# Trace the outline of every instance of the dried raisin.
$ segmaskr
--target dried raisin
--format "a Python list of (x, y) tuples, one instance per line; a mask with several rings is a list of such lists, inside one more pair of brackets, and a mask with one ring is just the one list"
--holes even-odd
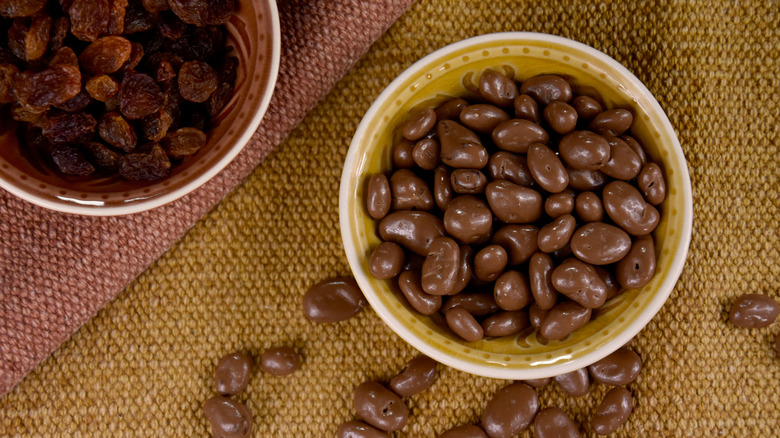
[(33, 19), (29, 29), (26, 34), (25, 41), (25, 53), (27, 61), (36, 60), (42, 57), (48, 48), (53, 21), (52, 17), (41, 15)]
[(95, 172), (94, 166), (90, 163), (79, 149), (70, 145), (63, 144), (55, 145), (51, 150), (51, 157), (54, 162), (62, 173), (69, 175), (80, 176), (86, 176)]
[(63, 103), (76, 96), (81, 90), (81, 76), (78, 68), (68, 65), (56, 65), (38, 73), (22, 72), (16, 75), (14, 83), (14, 89), (18, 100), (25, 105), (41, 107)]
[(237, 74), (238, 59), (232, 56), (226, 58), (221, 64), (217, 70), (218, 77), (219, 81), (225, 83), (234, 84), (236, 80)]
[(106, 102), (119, 93), (119, 84), (114, 79), (107, 75), (99, 75), (93, 77), (88, 80), (85, 86), (86, 90), (93, 99), (103, 102)]
[(213, 62), (224, 49), (224, 37), (221, 29), (217, 27), (208, 27), (204, 28), (190, 28), (180, 39), (170, 42), (169, 47), (171, 52), (186, 61), (197, 60), (207, 62)]
[(136, 147), (137, 141), (137, 136), (135, 131), (128, 121), (123, 118), (122, 115), (116, 112), (108, 112), (103, 115), (100, 121), (98, 130), (101, 138), (110, 145), (126, 152), (132, 151)]
[(37, 127), (42, 128), (45, 122), (45, 118), (46, 108), (42, 108), (20, 104), (15, 104), (10, 111), (13, 119), (20, 122), (26, 122)]
[(86, 47), (79, 57), (79, 61), (83, 70), (93, 75), (107, 74), (117, 72), (130, 57), (132, 50), (132, 44), (126, 39), (119, 36), (107, 36), (96, 40)]
[(179, 92), (184, 99), (198, 103), (206, 101), (219, 85), (216, 72), (209, 64), (201, 61), (191, 61), (183, 64), (179, 72), (178, 81)]
[(187, 120), (184, 126), (192, 127), (203, 131), (207, 131), (210, 120), (210, 117), (208, 113), (205, 108), (200, 105), (194, 105), (187, 108), (186, 109)]
[(43, 9), (47, 2), (47, 0), (2, 0), (0, 3), (0, 15), (7, 18), (24, 17), (29, 17), (34, 15)]
[(116, 152), (99, 142), (86, 142), (81, 145), (93, 163), (103, 170), (115, 170), (118, 168), (122, 155)]
[(43, 134), (51, 141), (57, 143), (70, 143), (90, 140), (93, 137), (97, 123), (91, 114), (80, 112), (78, 113), (63, 113), (51, 117), (47, 116), (43, 128)]
[(63, 47), (56, 51), (54, 56), (51, 60), (49, 64), (50, 67), (57, 66), (71, 66), (77, 69), (79, 68), (78, 59), (75, 53), (71, 48), (67, 47)]
[(227, 104), (233, 96), (234, 88), (230, 83), (226, 83), (222, 82), (217, 89), (209, 98), (205, 103), (205, 107), (211, 118), (216, 117)]
[(133, 153), (125, 155), (120, 162), (119, 171), (120, 175), (130, 180), (143, 181), (152, 181), (164, 177), (170, 172), (171, 164), (160, 145), (155, 143), (151, 147), (150, 153)]
[(68, 10), (71, 23), (71, 33), (77, 38), (84, 41), (95, 41), (101, 34), (106, 34), (108, 30), (110, 17), (110, 6), (108, 0), (73, 0)]
[(120, 109), (123, 114), (130, 119), (138, 119), (158, 111), (162, 106), (164, 102), (163, 94), (159, 87), (152, 78), (145, 74), (139, 73), (127, 73), (124, 77), (120, 87)]
[(201, 27), (209, 25), (219, 25), (227, 22), (235, 10), (235, 0), (211, 0), (207, 1), (201, 0), (168, 0), (171, 9), (180, 19), (186, 23)]
[(83, 90), (75, 96), (67, 101), (60, 104), (54, 105), (57, 108), (69, 112), (79, 112), (83, 111), (91, 104), (93, 100), (87, 92), (86, 90)]
[(157, 142), (163, 139), (167, 134), (173, 121), (171, 115), (166, 110), (162, 109), (155, 113), (141, 119), (141, 131), (144, 137), (145, 138), (151, 141)]
[(126, 62), (121, 68), (123, 72), (127, 72), (135, 69), (140, 63), (143, 58), (145, 53), (143, 47), (143, 45), (137, 42), (132, 42), (131, 45), (132, 49), (129, 58)]
[(68, 34), (70, 26), (70, 23), (67, 17), (59, 17), (54, 20), (53, 28), (51, 36), (50, 48), (52, 52), (56, 52), (58, 50), (63, 47), (64, 42)]
[(187, 24), (180, 20), (175, 14), (168, 12), (162, 12), (160, 16), (159, 26), (161, 35), (170, 40), (177, 40), (183, 36), (187, 29)]
[(206, 144), (207, 138), (206, 134), (201, 130), (194, 128), (187, 127), (181, 128), (169, 134), (162, 140), (162, 144), (167, 155), (174, 159), (178, 159), (195, 154)]
[(0, 65), (0, 104), (12, 103), (14, 101), (13, 86), (14, 75), (19, 73), (19, 69), (12, 64), (4, 63)]
[(126, 9), (124, 20), (124, 34), (130, 34), (147, 31), (152, 28), (154, 23), (152, 14), (151, 14), (139, 4), (131, 4)]
[(8, 30), (8, 46), (12, 53), (20, 60), (26, 60), (26, 37), (28, 30), (22, 19), (14, 19)]
[(110, 6), (108, 30), (108, 34), (113, 35), (119, 35), (124, 34), (126, 9), (128, 6), (128, 0), (110, 0)]
[(142, 0), (142, 5), (148, 12), (153, 13), (164, 11), (170, 10), (170, 5), (168, 4), (168, 0)]

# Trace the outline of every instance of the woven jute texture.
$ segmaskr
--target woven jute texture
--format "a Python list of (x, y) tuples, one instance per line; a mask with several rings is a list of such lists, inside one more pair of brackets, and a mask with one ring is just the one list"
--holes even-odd
[[(243, 183), (0, 402), (0, 436), (208, 436), (208, 426), (200, 407), (210, 395), (214, 366), (221, 355), (239, 349), (256, 356), (270, 346), (291, 345), (304, 356), (304, 367), (287, 378), (254, 372), (247, 392), (240, 396), (255, 414), (255, 437), (333, 437), (339, 424), (355, 417), (351, 403), (353, 387), (368, 379), (388, 380), (417, 353), (391, 332), (370, 309), (341, 324), (316, 325), (302, 318), (300, 298), (311, 284), (329, 276), (349, 274), (338, 229), (338, 188), (343, 159), (362, 114), (389, 81), (420, 56), (465, 37), (496, 31), (523, 30), (553, 33), (584, 42), (614, 57), (640, 78), (656, 96), (678, 132), (691, 172), (695, 213), (690, 254), (684, 272), (666, 305), (632, 343), (646, 365), (639, 379), (628, 386), (635, 399), (635, 412), (615, 437), (777, 437), (780, 433), (780, 360), (771, 347), (780, 322), (764, 329), (740, 330), (726, 323), (729, 304), (742, 293), (763, 293), (780, 300), (779, 208), (780, 12), (776, 2), (539, 2), (422, 0), (414, 4), (272, 154)], [(411, 411), (410, 423), (396, 437), (431, 437), (454, 425), (476, 422), (492, 393), (508, 382), (476, 377), (441, 366), (439, 379), (430, 390), (405, 400)], [(560, 406), (584, 427), (607, 388), (595, 384), (588, 396), (567, 399), (554, 384), (539, 391), (543, 406)], [(335, 44), (333, 30), (324, 29), (311, 46)], [(59, 281), (75, 281), (79, 274), (61, 271)], [(298, 77), (304, 84), (321, 79), (313, 73)], [(173, 207), (154, 216), (178, 214)], [(149, 241), (159, 239), (154, 234), (137, 237)]]

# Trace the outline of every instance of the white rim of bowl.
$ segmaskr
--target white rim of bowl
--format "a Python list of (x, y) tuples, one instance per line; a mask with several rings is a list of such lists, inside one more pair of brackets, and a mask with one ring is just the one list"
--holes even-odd
[[(89, 216), (118, 216), (139, 213), (159, 207), (177, 200), (192, 192), (210, 180), (225, 168), (244, 148), (259, 126), (268, 108), (275, 89), (280, 66), (281, 48), (281, 37), (280, 22), (277, 4), (275, 0), (268, 0), (272, 24), (272, 50), (269, 83), (269, 92), (264, 95), (254, 116), (250, 121), (246, 131), (236, 140), (236, 146), (214, 165), (197, 178), (180, 188), (155, 198), (126, 205), (108, 207), (104, 206), (88, 205), (97, 201), (87, 201), (73, 200), (77, 203), (64, 203), (56, 202), (31, 194), (13, 184), (0, 180), (0, 186), (15, 196), (42, 207), (59, 212)], [(78, 205), (79, 201), (86, 205)]]
[(519, 370), (467, 363), (447, 355), (432, 347), (422, 338), (412, 333), (393, 317), (381, 303), (360, 269), (359, 255), (354, 252), (346, 251), (349, 264), (358, 284), (374, 310), (391, 329), (414, 348), (443, 364), (459, 370), (486, 377), (505, 379), (523, 380), (550, 377), (567, 373), (587, 366), (607, 356), (631, 340), (659, 311), (671, 293), (683, 269), (689, 248), (692, 226), (692, 193), (689, 173), (682, 149), (673, 127), (666, 114), (653, 95), (636, 76), (617, 61), (597, 49), (563, 37), (533, 32), (502, 32), (473, 37), (443, 47), (418, 60), (390, 83), (376, 99), (364, 116), (355, 133), (345, 160), (340, 186), (339, 205), (340, 229), (345, 250), (356, 246), (349, 228), (349, 219), (352, 214), (347, 208), (350, 192), (348, 185), (352, 171), (360, 158), (357, 150), (361, 140), (378, 110), (400, 84), (418, 73), (419, 68), (446, 54), (468, 46), (498, 40), (517, 39), (554, 42), (588, 54), (612, 66), (641, 91), (650, 97), (651, 110), (659, 114), (663, 129), (671, 134), (672, 141), (671, 150), (681, 164), (683, 185), (682, 190), (684, 199), (683, 222), (681, 245), (677, 248), (668, 274), (660, 286), (660, 291), (635, 321), (625, 330), (596, 350), (579, 358), (563, 363), (535, 369)]

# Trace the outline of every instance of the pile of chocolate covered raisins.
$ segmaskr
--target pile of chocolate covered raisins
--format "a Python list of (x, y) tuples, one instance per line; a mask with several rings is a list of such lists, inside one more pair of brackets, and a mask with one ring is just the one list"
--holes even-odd
[(666, 197), (666, 184), (661, 167), (649, 160), (641, 144), (629, 134), (634, 115), (624, 108), (605, 109), (599, 95), (576, 95), (566, 78), (550, 74), (529, 78), (519, 85), (495, 69), (482, 72), (476, 93), (466, 98), (454, 98), (435, 108), (416, 108), (397, 129), (397, 139), (392, 152), (393, 171), (369, 177), (366, 187), (366, 210), (378, 223), (377, 231), (383, 242), (372, 250), (368, 268), (375, 277), (395, 281), (412, 309), (445, 322), (452, 331), (466, 341), (475, 342), (486, 336), (505, 336), (519, 333), (532, 324), (542, 338), (559, 341), (587, 323), (597, 308), (624, 289), (642, 287), (654, 276), (656, 257), (652, 233), (661, 218), (657, 207)]
[(224, 25), (236, 9), (234, 0), (6, 0), (0, 3), (0, 102), (7, 117), (22, 123), (19, 132), (20, 147), (29, 159), (43, 162), (64, 175), (106, 177), (117, 175), (130, 180), (157, 180), (168, 175), (172, 166), (201, 149), (206, 143), (211, 118), (218, 114), (234, 94), (237, 59), (226, 56)]

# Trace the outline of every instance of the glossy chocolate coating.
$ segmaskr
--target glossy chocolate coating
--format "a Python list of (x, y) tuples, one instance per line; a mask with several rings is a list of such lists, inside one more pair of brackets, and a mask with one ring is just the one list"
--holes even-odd
[(380, 173), (371, 176), (368, 181), (366, 188), (366, 209), (370, 216), (375, 219), (380, 219), (386, 216), (390, 211), (392, 199), (392, 194), (389, 182), (386, 176)]
[(211, 426), (213, 436), (223, 438), (246, 438), (251, 436), (252, 426), (252, 415), (247, 406), (242, 403), (223, 396), (216, 396), (207, 400), (204, 404), (203, 408), (204, 414)]
[(454, 196), (454, 192), (451, 181), (451, 171), (449, 167), (445, 165), (438, 165), (434, 172), (434, 177), (433, 194), (435, 203), (440, 210), (445, 210)]
[(514, 101), (518, 94), (518, 88), (514, 81), (500, 73), (492, 69), (487, 69), (481, 75), (479, 83), (479, 92), (481, 96), (491, 103), (500, 107), (512, 107)]
[(468, 245), (462, 245), (460, 248), (460, 254), (459, 267), (455, 287), (451, 294), (457, 294), (463, 291), (472, 279), (473, 271), (474, 249)]
[(547, 377), (549, 378), (531, 379), (523, 381), (525, 383), (535, 388), (540, 388), (544, 387), (551, 382), (551, 378)]
[(544, 108), (543, 112), (543, 116), (545, 120), (554, 131), (562, 135), (567, 134), (574, 130), (576, 126), (578, 118), (578, 115), (575, 109), (570, 105), (566, 103), (557, 101), (551, 103)]
[(615, 270), (618, 283), (623, 287), (628, 289), (639, 288), (648, 283), (655, 273), (656, 265), (656, 255), (652, 236), (644, 236), (634, 241), (630, 250), (626, 256), (617, 263)]
[(597, 222), (602, 220), (604, 215), (603, 205), (601, 199), (593, 192), (586, 191), (578, 194), (575, 203), (575, 211), (580, 220), (586, 222)]
[(402, 397), (408, 397), (419, 393), (429, 388), (435, 381), (437, 376), (436, 361), (426, 356), (418, 356), (408, 362), (404, 369), (390, 380), (390, 388), (398, 395)]
[(240, 352), (234, 352), (221, 358), (215, 370), (214, 388), (215, 392), (221, 395), (234, 395), (246, 389), (251, 372), (252, 359), (244, 353)]
[(608, 300), (620, 293), (621, 289), (616, 276), (612, 271), (600, 266), (593, 266), (599, 276), (600, 279), (605, 283), (606, 287), (606, 300)]
[(557, 155), (549, 148), (543, 144), (539, 143), (534, 143), (529, 146), (527, 157), (527, 163), (530, 171), (536, 182), (545, 190), (551, 193), (558, 193), (563, 191), (569, 185), (569, 175)]
[(540, 193), (532, 189), (514, 184), (509, 181), (500, 180), (490, 182), (487, 186), (485, 192), (486, 197), (492, 211), (498, 219), (506, 223), (530, 223), (534, 222), (540, 218), (542, 214), (543, 199)]
[(554, 219), (564, 215), (570, 214), (573, 212), (575, 204), (575, 199), (573, 194), (569, 191), (565, 191), (560, 193), (550, 195), (545, 201), (544, 205), (545, 213), (549, 216)]
[(780, 333), (778, 333), (775, 338), (775, 342), (774, 347), (776, 352), (779, 357), (780, 355)]
[(385, 431), (395, 431), (404, 427), (408, 420), (409, 413), (408, 409), (399, 397), (379, 383), (374, 381), (371, 381), (362, 383), (354, 390), (353, 407), (356, 412), (364, 421), (373, 426)]
[(577, 229), (571, 238), (571, 251), (581, 260), (592, 265), (605, 265), (617, 262), (623, 258), (629, 253), (631, 246), (631, 238), (626, 232), (619, 228), (602, 222), (591, 222)]
[(470, 129), (483, 134), (489, 134), (497, 126), (511, 117), (502, 109), (494, 105), (486, 104), (475, 104), (464, 108), (460, 115), (460, 122)]
[(450, 429), (444, 432), (437, 437), (440, 438), (488, 438), (487, 434), (483, 430), (477, 426), (473, 425), (462, 425)]
[(589, 129), (599, 134), (617, 136), (621, 135), (627, 131), (633, 122), (633, 115), (630, 111), (623, 109), (610, 109), (600, 113), (590, 122)]
[(555, 381), (563, 391), (566, 394), (573, 397), (580, 397), (585, 395), (589, 392), (590, 382), (587, 369), (582, 368), (571, 372), (554, 377)]
[(442, 312), (446, 313), (450, 309), (456, 307), (462, 307), (474, 316), (479, 317), (493, 314), (501, 310), (495, 300), (493, 294), (486, 292), (463, 292), (449, 298), (442, 308)]
[(477, 342), (484, 336), (484, 332), (480, 324), (476, 320), (472, 314), (462, 307), (457, 306), (448, 310), (445, 314), (446, 321), (451, 330), (457, 335), (469, 342)]
[(570, 167), (566, 167), (566, 170), (569, 176), (569, 188), (580, 191), (594, 191), (602, 188), (608, 183), (609, 179), (604, 173), (597, 170), (574, 169)]
[(517, 311), (508, 311), (496, 313), (483, 320), (481, 324), (485, 335), (491, 337), (510, 336), (518, 333), (529, 326), (529, 320), (527, 312), (523, 310)]
[(569, 102), (572, 98), (572, 91), (571, 87), (567, 81), (561, 77), (556, 75), (541, 75), (526, 80), (522, 84), (520, 90), (520, 94), (527, 94), (533, 98), (536, 102), (542, 105), (548, 105), (554, 101)]
[(408, 168), (412, 168), (415, 164), (413, 157), (413, 149), (415, 144), (416, 143), (402, 138), (393, 148), (392, 155), (393, 164), (395, 169)]
[(451, 174), (451, 182), (454, 192), (460, 194), (478, 194), (483, 193), (488, 182), (487, 178), (481, 171), (473, 169), (454, 169)]
[(570, 133), (564, 136), (559, 142), (558, 149), (562, 159), (572, 169), (593, 171), (598, 170), (609, 162), (611, 151), (609, 143), (604, 137), (589, 131), (578, 130)]
[(536, 415), (533, 425), (534, 437), (537, 438), (581, 438), (577, 424), (561, 409), (557, 407), (550, 407), (542, 410)]
[(515, 117), (519, 119), (523, 119), (531, 121), (537, 124), (541, 124), (541, 118), (537, 102), (530, 96), (526, 94), (521, 94), (514, 100)]
[(631, 235), (640, 236), (650, 234), (658, 224), (660, 217), (658, 210), (650, 204), (646, 203), (640, 192), (634, 186), (622, 181), (611, 181), (604, 189), (602, 196), (605, 210), (613, 222)]
[(637, 184), (639, 189), (648, 203), (655, 205), (658, 205), (662, 203), (666, 196), (666, 185), (663, 173), (660, 167), (654, 163), (646, 163), (640, 172), (637, 180)]
[(447, 295), (452, 293), (455, 288), (459, 266), (460, 256), (460, 249), (456, 241), (450, 237), (442, 236), (434, 240), (429, 250), (428, 254), (422, 267), (421, 282), (422, 287), (425, 292), (432, 295)]
[(648, 162), (646, 154), (642, 146), (634, 137), (627, 135), (623, 135), (619, 137), (628, 144), (637, 155), (640, 159), (642, 166)]
[(507, 311), (515, 311), (525, 308), (532, 300), (529, 282), (527, 276), (519, 271), (510, 270), (503, 273), (496, 281), (494, 287), (494, 297), (498, 306)]
[(268, 349), (260, 356), (260, 367), (263, 372), (273, 375), (280, 376), (285, 376), (290, 374), (299, 369), (301, 365), (301, 358), (293, 348), (283, 346)]
[(768, 296), (760, 294), (746, 294), (738, 298), (732, 305), (729, 315), (729, 320), (733, 325), (743, 328), (760, 328), (769, 326), (775, 321), (780, 313), (780, 304), (774, 299)]
[(589, 96), (584, 96), (576, 96), (572, 101), (572, 105), (576, 111), (579, 119), (586, 120), (590, 120), (603, 111), (602, 105), (595, 99)]
[(411, 170), (405, 169), (399, 169), (393, 173), (390, 179), (390, 186), (392, 194), (392, 210), (412, 210), (429, 211), (433, 209), (434, 205), (433, 196), (426, 182), (421, 178), (415, 175)]
[(310, 321), (318, 323), (330, 323), (343, 321), (359, 313), (366, 304), (366, 300), (354, 279), (345, 277), (327, 279), (319, 282), (314, 285), (305, 293), (302, 301), (304, 314)]
[(490, 156), (487, 169), (491, 180), (506, 180), (515, 184), (526, 187), (532, 187), (535, 183), (528, 167), (525, 156), (505, 151), (498, 151)]
[(634, 381), (638, 376), (642, 368), (642, 362), (640, 357), (633, 351), (627, 348), (623, 347), (604, 358), (589, 366), (588, 369), (593, 380), (599, 383), (612, 386), (624, 386)]
[(537, 252), (532, 255), (529, 264), (529, 278), (532, 295), (537, 306), (542, 310), (548, 310), (555, 306), (558, 294), (552, 283), (552, 273), (555, 267), (552, 258), (546, 254), (541, 252)]
[(441, 308), (442, 302), (442, 297), (425, 293), (422, 288), (420, 281), (420, 275), (417, 271), (403, 271), (398, 278), (398, 285), (408, 302), (415, 310), (424, 315), (431, 315), (437, 312)]
[(642, 168), (642, 163), (640, 158), (626, 142), (617, 137), (609, 136), (607, 139), (610, 146), (610, 158), (608, 162), (599, 169), (608, 176), (616, 179), (628, 181), (636, 177), (640, 172)]
[(423, 137), (434, 128), (436, 121), (436, 114), (434, 110), (429, 108), (423, 108), (412, 111), (408, 119), (398, 127), (404, 138), (413, 141), (417, 140)]
[(365, 423), (361, 421), (349, 421), (339, 426), (336, 437), (339, 438), (389, 438), (389, 434)]
[(538, 250), (538, 228), (532, 225), (506, 225), (495, 232), (491, 243), (501, 245), (507, 252), (509, 258), (508, 265), (510, 267), (519, 265), (529, 260), (532, 255)]
[[(558, 304), (545, 314), (540, 324), (539, 333), (545, 338), (551, 340), (558, 340), (562, 339), (576, 330), (586, 325), (590, 320), (592, 312), (591, 309), (586, 308), (575, 302), (571, 301), (566, 301)], [(529, 315), (532, 319), (531, 314), (533, 310), (533, 305), (529, 311)]]
[(484, 409), (481, 419), (481, 425), (490, 438), (510, 438), (527, 429), (539, 409), (539, 402), (536, 390), (523, 383), (512, 383), (498, 390), (493, 396)]
[(398, 276), (401, 272), (406, 261), (404, 250), (398, 244), (391, 242), (382, 242), (373, 250), (369, 260), (369, 271), (375, 278), (382, 279), (389, 279)]
[(592, 309), (597, 308), (604, 304), (606, 297), (606, 285), (600, 278), (592, 266), (574, 258), (568, 258), (552, 271), (552, 281), (554, 288), (576, 302), (587, 308)]
[(469, 105), (467, 101), (461, 98), (456, 98), (448, 101), (439, 106), (435, 111), (437, 116), (437, 121), (448, 120), (460, 120), (460, 113)]
[(535, 329), (540, 330), (543, 322), (550, 310), (545, 309), (541, 309), (535, 301), (528, 307), (529, 321), (530, 323)]
[(496, 146), (503, 150), (515, 153), (527, 153), (529, 146), (534, 143), (541, 143), (545, 144), (550, 140), (549, 135), (545, 130), (535, 123), (524, 119), (512, 119), (501, 122), (493, 130), (491, 136)]
[(415, 143), (412, 152), (413, 159), (419, 167), (425, 170), (433, 170), (438, 165), (440, 158), (440, 146), (437, 140), (429, 138), (423, 138)]
[(539, 250), (546, 253), (550, 253), (564, 248), (569, 242), (575, 232), (576, 224), (576, 220), (571, 214), (566, 214), (559, 217), (541, 228), (538, 235), (538, 244)]
[(443, 164), (456, 168), (466, 168), (481, 169), (487, 164), (488, 158), (488, 154), (477, 135), (472, 131), (464, 126), (454, 121), (449, 120), (445, 120), (438, 123), (437, 128), (440, 144), (440, 158)]
[(608, 435), (618, 430), (628, 419), (633, 409), (633, 399), (629, 391), (622, 387), (615, 387), (606, 394), (593, 415), (591, 422), (592, 429), (599, 435)]
[(485, 281), (494, 281), (504, 270), (508, 262), (508, 256), (506, 250), (499, 245), (493, 244), (485, 247), (476, 254), (474, 260), (474, 275), (479, 279)]
[(380, 221), (378, 228), (380, 236), (382, 240), (396, 243), (409, 250), (419, 255), (426, 256), (431, 245), (434, 239), (445, 234), (444, 226), (441, 219), (427, 212), (411, 211), (398, 211), (389, 214)]
[(489, 237), (492, 227), (492, 219), (493, 215), (487, 203), (478, 197), (471, 195), (462, 195), (454, 198), (450, 203), (443, 215), (444, 221), (444, 227), (449, 234), (462, 243), (469, 244), (485, 242)]

